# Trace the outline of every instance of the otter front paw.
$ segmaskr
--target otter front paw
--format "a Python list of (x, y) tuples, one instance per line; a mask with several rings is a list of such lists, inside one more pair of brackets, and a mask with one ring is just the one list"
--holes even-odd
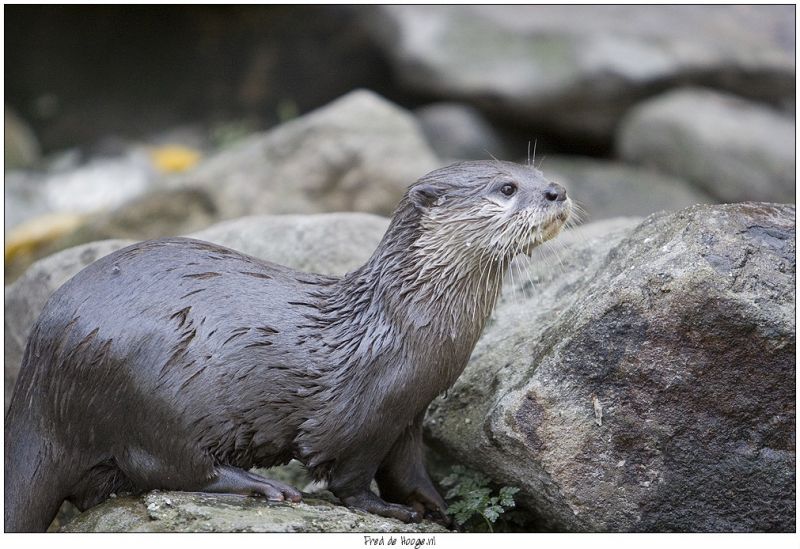
[(381, 516), (390, 518), (394, 518), (406, 523), (414, 522), (415, 523), (421, 522), (423, 515), (418, 511), (410, 507), (404, 505), (389, 503), (385, 501), (370, 491), (365, 491), (354, 495), (342, 498), (342, 502), (349, 507), (360, 509)]

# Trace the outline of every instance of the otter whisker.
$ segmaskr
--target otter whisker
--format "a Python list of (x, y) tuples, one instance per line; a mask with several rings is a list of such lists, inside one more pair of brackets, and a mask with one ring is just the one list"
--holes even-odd
[[(529, 259), (526, 255), (524, 260), (525, 264), (525, 275), (528, 279), (528, 283), (529, 281), (532, 288), (534, 286), (532, 278), (531, 280), (530, 267), (530, 263)], [(522, 242), (523, 242), (521, 238), (519, 239), (520, 247)]]
[(560, 274), (566, 274), (567, 270), (564, 264), (559, 250), (555, 247), (551, 245), (551, 241), (548, 241), (542, 246), (543, 250), (548, 253), (552, 257), (554, 257), (557, 263), (560, 270)]
[[(520, 238), (516, 238), (517, 244), (517, 248), (516, 253), (518, 257), (522, 254), (522, 247), (524, 243), (523, 234), (520, 234)], [(524, 271), (526, 276), (532, 287), (533, 283), (530, 277), (527, 267)], [(522, 267), (518, 261), (517, 267), (520, 271), (520, 278), (522, 278)], [(525, 292), (523, 287), (523, 289), (523, 295)], [(527, 261), (527, 256), (524, 260)]]

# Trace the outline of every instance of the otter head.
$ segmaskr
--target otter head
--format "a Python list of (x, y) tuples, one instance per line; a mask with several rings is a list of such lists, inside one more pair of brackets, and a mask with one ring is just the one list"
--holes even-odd
[(538, 245), (556, 236), (569, 219), (572, 203), (563, 187), (546, 179), (541, 172), (533, 167), (498, 161), (476, 161), (459, 163), (431, 172), (408, 189), (408, 200), (418, 212), (421, 231), (416, 246), (424, 249), (479, 262), (488, 260), (507, 262), (520, 253), (529, 254)]

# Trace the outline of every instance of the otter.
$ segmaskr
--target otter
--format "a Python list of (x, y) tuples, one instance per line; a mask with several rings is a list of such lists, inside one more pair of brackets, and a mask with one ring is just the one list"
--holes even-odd
[[(407, 189), (377, 249), (365, 265), (341, 277), (303, 273), (206, 242), (184, 238), (168, 238), (138, 243), (96, 260), (58, 289), (51, 297), (31, 331), (5, 425), (5, 531), (45, 531), (64, 499), (82, 510), (98, 504), (114, 492), (158, 489), (257, 495), (273, 501), (300, 502), (302, 494), (294, 487), (250, 473), (252, 467), (269, 467), (297, 459), (345, 505), (408, 522), (430, 516), (446, 521), (446, 505), (425, 469), (421, 426), (429, 403), (453, 384), (464, 368), (500, 292), (503, 276), (513, 258), (558, 235), (570, 215), (571, 202), (562, 186), (548, 181), (536, 168), (498, 161), (462, 162), (429, 173)], [(369, 489), (374, 478), (381, 496)]]

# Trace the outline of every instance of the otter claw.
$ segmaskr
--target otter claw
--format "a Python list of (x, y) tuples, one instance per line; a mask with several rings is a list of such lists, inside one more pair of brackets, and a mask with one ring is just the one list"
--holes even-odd
[(452, 530), (454, 523), (452, 517), (446, 513), (447, 512), (437, 506), (426, 505), (422, 501), (417, 500), (411, 503), (412, 507), (426, 519), (433, 521), (447, 528)]
[(371, 492), (363, 492), (352, 496), (342, 498), (342, 502), (349, 507), (363, 510), (377, 515), (396, 519), (406, 523), (412, 522), (417, 523), (422, 521), (423, 515), (413, 508), (398, 504), (389, 503), (383, 500)]

